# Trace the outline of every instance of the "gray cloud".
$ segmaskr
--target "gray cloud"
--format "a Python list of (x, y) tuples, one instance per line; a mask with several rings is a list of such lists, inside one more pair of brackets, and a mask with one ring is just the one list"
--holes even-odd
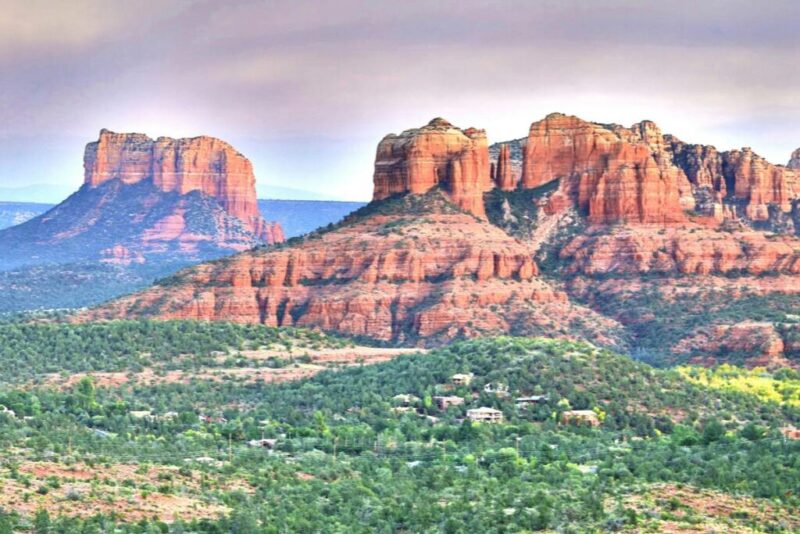
[[(160, 135), (216, 135), (230, 141), (253, 159), (260, 180), (354, 198), (368, 198), (374, 145), (383, 134), (416, 126), (439, 114), (459, 125), (485, 127), (493, 140), (524, 136), (531, 122), (556, 109), (593, 120), (628, 123), (648, 117), (679, 137), (725, 148), (748, 145), (779, 163), (800, 143), (800, 68), (800, 33), (796, 32), (800, 3), (776, 0), (760, 4), (736, 1), (674, 2), (620, 1), (330, 1), (205, 1), (55, 2), (3, 0), (0, 35), (0, 185), (22, 185), (32, 180), (80, 183), (82, 143), (91, 140), (101, 127)], [(36, 141), (54, 150), (37, 156)]]

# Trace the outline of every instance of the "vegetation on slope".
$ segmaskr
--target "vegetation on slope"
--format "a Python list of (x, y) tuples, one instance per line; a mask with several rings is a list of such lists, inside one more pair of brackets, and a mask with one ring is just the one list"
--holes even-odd
[(792, 369), (781, 369), (777, 371), (769, 371), (764, 368), (745, 369), (728, 364), (724, 364), (714, 368), (707, 368), (692, 366), (684, 366), (676, 369), (684, 377), (691, 382), (711, 389), (741, 393), (754, 396), (764, 402), (789, 405), (796, 408), (800, 408), (800, 372)]
[[(500, 532), (658, 529), (669, 520), (689, 525), (695, 516), (685, 512), (697, 495), (667, 506), (677, 484), (731, 493), (752, 495), (747, 514), (723, 519), (730, 529), (749, 527), (776, 531), (798, 529), (791, 516), (797, 511), (800, 443), (783, 439), (777, 429), (798, 420), (798, 411), (790, 405), (761, 402), (757, 397), (709, 389), (689, 382), (679, 372), (658, 370), (585, 344), (551, 340), (504, 337), (463, 342), (424, 354), (402, 356), (382, 364), (323, 372), (310, 379), (284, 384), (196, 381), (192, 383), (97, 388), (88, 377), (66, 391), (46, 388), (0, 388), (0, 404), (12, 405), (17, 417), (0, 417), (0, 446), (7, 458), (0, 477), (24, 477), (29, 462), (54, 457), (97, 465), (99, 473), (125, 462), (180, 466), (184, 474), (155, 488), (134, 480), (134, 489), (158, 495), (187, 492), (209, 506), (226, 505), (231, 511), (219, 520), (181, 520), (161, 531), (228, 532)], [(569, 409), (593, 409), (603, 421), (598, 428), (562, 424), (560, 414)], [(86, 521), (48, 518), (50, 528), (87, 528), (90, 533), (116, 520), (107, 515)], [(506, 418), (503, 424), (475, 423), (465, 418), (468, 408), (497, 407)], [(174, 347), (188, 336), (204, 350), (215, 350), (214, 335), (202, 340), (178, 327), (165, 343)], [(652, 512), (630, 498), (645, 491), (663, 496), (667, 505)], [(432, 400), (437, 395), (460, 396), (464, 403), (441, 411)], [(153, 344), (133, 334), (126, 352), (139, 353)], [(144, 521), (119, 527), (130, 532), (148, 532), (160, 523)], [(518, 408), (516, 396), (545, 395), (539, 403)], [(242, 478), (249, 489), (233, 490), (219, 479)], [(453, 386), (454, 373), (473, 373), (469, 385)], [(262, 438), (273, 439), (274, 451), (245, 444)], [(123, 493), (107, 486), (99, 490), (108, 500), (122, 498)], [(188, 487), (189, 479), (208, 479), (203, 492)], [(31, 516), (5, 518), (31, 526)], [(120, 334), (134, 327), (123, 322), (106, 328), (120, 328)], [(37, 503), (36, 486), (30, 485), (28, 500)], [(95, 498), (84, 493), (75, 497), (77, 504)]]
[[(731, 324), (745, 321), (768, 322), (779, 324), (796, 322), (796, 312), (800, 307), (800, 295), (773, 293), (764, 295), (750, 294), (734, 294), (730, 291), (709, 290), (692, 297), (665, 298), (657, 283), (649, 284), (646, 276), (642, 286), (629, 290), (619, 291), (615, 289), (607, 290), (601, 282), (585, 286), (578, 300), (605, 315), (616, 318), (625, 325), (633, 356), (656, 365), (667, 365), (684, 361), (687, 355), (674, 354), (670, 351), (679, 341), (697, 329), (714, 324)], [(730, 351), (725, 356), (728, 363), (741, 364), (754, 354)], [(691, 286), (692, 278), (686, 276), (685, 285)], [(797, 356), (789, 352), (788, 357)]]
[(214, 353), (224, 353), (273, 346), (315, 349), (346, 346), (353, 344), (345, 339), (304, 329), (288, 328), (277, 329), (260, 325), (190, 321), (114, 321), (102, 323), (64, 324), (13, 323), (0, 325), (0, 382), (24, 382), (42, 374), (132, 370), (159, 363), (168, 369), (206, 361)]
[(556, 180), (534, 189), (523, 189), (512, 191), (503, 191), (496, 188), (484, 194), (484, 199), (487, 216), (490, 222), (503, 229), (512, 236), (522, 239), (530, 238), (539, 223), (538, 215), (540, 208), (537, 204), (538, 200), (558, 189), (559, 181)]

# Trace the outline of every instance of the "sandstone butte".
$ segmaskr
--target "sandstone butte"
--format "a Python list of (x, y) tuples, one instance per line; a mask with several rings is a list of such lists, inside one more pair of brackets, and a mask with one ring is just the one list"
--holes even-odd
[(550, 209), (554, 211), (567, 203), (574, 203), (585, 214), (590, 223), (604, 224), (617, 222), (650, 223), (673, 223), (685, 220), (684, 210), (694, 208), (690, 184), (684, 173), (672, 163), (671, 155), (661, 146), (664, 140), (653, 123), (644, 122), (627, 129), (616, 126), (605, 126), (584, 121), (575, 117), (555, 113), (531, 125), (525, 149), (521, 186), (526, 189), (534, 189), (559, 179), (559, 191), (554, 195)]
[(375, 164), (373, 200), (381, 200), (400, 193), (422, 194), (436, 187), (443, 188), (458, 207), (479, 217), (486, 218), (482, 194), (493, 187), (491, 180), (488, 147), (485, 131), (472, 128), (461, 130), (443, 119), (437, 117), (421, 128), (407, 130), (398, 135), (390, 134), (383, 138), (378, 145)]
[[(248, 252), (218, 263), (200, 265), (164, 285), (110, 303), (90, 313), (93, 318), (151, 315), (318, 327), (395, 342), (427, 342), (492, 332), (538, 332), (590, 339), (601, 344), (618, 344), (623, 326), (643, 319), (620, 314), (600, 315), (578, 302), (593, 304), (590, 289), (602, 287), (603, 298), (623, 300), (634, 291), (664, 291), (663, 298), (705, 298), (723, 288), (733, 300), (747, 295), (800, 294), (800, 246), (795, 227), (799, 149), (787, 166), (773, 165), (748, 149), (719, 151), (712, 146), (687, 144), (645, 120), (630, 127), (589, 122), (557, 112), (533, 123), (522, 145), (522, 162), (511, 159), (510, 143), (501, 144), (490, 159), (485, 132), (473, 129), (462, 130), (439, 118), (422, 127), (386, 136), (378, 145), (375, 162), (373, 205), (334, 230), (317, 234), (280, 250)], [(494, 187), (505, 191), (534, 190), (537, 211), (535, 235), (521, 242), (489, 223), (482, 195)], [(567, 282), (562, 286), (539, 277), (533, 257), (549, 242), (559, 265), (552, 275)], [(701, 342), (721, 332), (741, 332), (744, 327), (722, 323), (693, 335), (678, 348), (703, 351)], [(428, 198), (435, 193), (441, 201), (436, 209), (412, 211), (413, 198)], [(779, 343), (765, 343), (765, 357), (774, 357)], [(442, 208), (443, 198), (458, 207), (454, 211)], [(708, 351), (715, 352), (720, 346), (706, 341)], [(404, 206), (384, 213), (394, 201)]]
[(98, 141), (87, 144), (84, 156), (85, 184), (93, 188), (112, 180), (118, 180), (127, 185), (149, 180), (158, 189), (165, 192), (176, 192), (182, 196), (196, 190), (217, 200), (224, 210), (241, 221), (245, 228), (269, 244), (283, 241), (282, 229), (275, 223), (267, 223), (261, 216), (258, 209), (255, 188), (255, 178), (250, 161), (226, 142), (207, 136), (177, 139), (163, 137), (153, 140), (144, 134), (130, 133), (117, 133), (102, 129)]

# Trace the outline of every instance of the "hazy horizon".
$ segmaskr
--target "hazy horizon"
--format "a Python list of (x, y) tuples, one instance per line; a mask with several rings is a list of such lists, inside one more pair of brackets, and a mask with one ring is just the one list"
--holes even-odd
[(459, 126), (486, 128), (491, 143), (526, 136), (530, 123), (556, 110), (593, 121), (629, 124), (648, 118), (686, 142), (712, 144), (723, 150), (748, 146), (774, 163), (784, 164), (800, 142), (800, 110), (796, 88), (800, 79), (800, 33), (796, 29), (800, 4), (781, 0), (762, 5), (733, 1), (653, 3), (628, 1), (566, 2), (253, 2), (71, 2), (54, 6), (45, 2), (2, 0), (7, 15), (0, 22), (0, 61), (4, 74), (0, 92), (0, 189), (46, 183), (77, 189), (82, 180), (83, 146), (96, 139), (100, 128), (177, 137), (206, 134), (225, 139), (252, 160), (260, 185), (306, 190), (342, 200), (369, 200), (375, 146), (385, 134), (419, 126), (440, 115)]

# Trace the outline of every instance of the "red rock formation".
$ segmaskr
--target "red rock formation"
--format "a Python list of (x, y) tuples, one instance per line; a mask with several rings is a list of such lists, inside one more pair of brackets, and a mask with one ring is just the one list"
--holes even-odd
[(375, 163), (373, 200), (381, 200), (398, 193), (422, 194), (440, 185), (458, 206), (480, 217), (485, 217), (483, 193), (492, 188), (487, 141), (485, 131), (473, 129), (460, 130), (441, 118), (435, 118), (425, 127), (405, 131), (399, 135), (389, 134), (378, 145)]
[(552, 114), (531, 126), (524, 154), (522, 188), (535, 188), (559, 179), (559, 196), (570, 198), (587, 215), (590, 222), (598, 224), (621, 222), (654, 223), (673, 223), (685, 220), (684, 210), (693, 207), (690, 184), (681, 170), (672, 164), (671, 158), (664, 145), (663, 138), (653, 123), (645, 122), (628, 129), (613, 125), (608, 127), (561, 114)]
[(720, 154), (714, 146), (693, 144), (687, 144), (672, 136), (665, 136), (669, 143), (671, 152), (673, 153), (676, 164), (683, 169), (690, 182), (699, 188), (706, 188), (721, 193), (724, 197), (727, 193), (727, 186), (723, 172), (723, 154)]
[(176, 139), (161, 137), (155, 141), (142, 134), (116, 133), (103, 129), (98, 141), (86, 145), (84, 161), (85, 175), (84, 183), (94, 188), (110, 180), (118, 179), (127, 184), (132, 184), (145, 180), (151, 180), (157, 188), (165, 192), (176, 192), (183, 195), (193, 191), (199, 191), (208, 196), (215, 198), (227, 212), (241, 220), (247, 229), (269, 243), (282, 241), (282, 230), (274, 223), (266, 223), (259, 214), (255, 191), (255, 179), (250, 161), (228, 144), (218, 139), (204, 136), (192, 138)]
[(513, 173), (510, 160), (510, 148), (506, 143), (500, 147), (497, 162), (494, 167), (494, 179), (496, 187), (504, 191), (512, 191), (516, 189), (517, 183)]
[(769, 205), (776, 206), (785, 213), (791, 211), (791, 201), (800, 195), (800, 175), (793, 167), (800, 167), (800, 151), (796, 152), (787, 167), (771, 164), (748, 148), (719, 153), (713, 146), (685, 144), (673, 136), (667, 136), (677, 164), (683, 168), (692, 184), (699, 188), (706, 188), (718, 195), (718, 205), (725, 198), (735, 201), (744, 201), (745, 206), (743, 215), (754, 221), (765, 221), (769, 219)]
[(221, 261), (197, 266), (166, 286), (159, 286), (105, 305), (83, 318), (137, 317), (151, 314), (159, 318), (190, 318), (315, 327), (398, 342), (417, 340), (427, 344), (456, 337), (501, 332), (572, 332), (572, 324), (581, 324), (588, 334), (611, 343), (616, 337), (616, 326), (588, 309), (569, 303), (565, 294), (536, 277), (538, 270), (526, 246), (494, 226), (448, 208), (441, 197), (427, 212), (408, 215), (411, 204), (396, 206), (396, 212), (359, 219), (286, 249), (251, 251)]
[(750, 367), (762, 366), (767, 367), (782, 367), (793, 366), (791, 361), (785, 357), (787, 346), (778, 329), (773, 323), (766, 322), (745, 321), (733, 324), (724, 324), (702, 327), (696, 330), (673, 347), (672, 352), (680, 354), (687, 354), (693, 356), (691, 362), (705, 365), (718, 363), (720, 360), (725, 361), (732, 353), (746, 355), (745, 366)]
[(793, 171), (784, 167), (771, 164), (748, 148), (726, 153), (725, 158), (725, 173), (730, 175), (734, 184), (733, 196), (747, 202), (745, 213), (748, 218), (758, 221), (764, 221), (769, 218), (768, 205), (772, 204), (776, 205), (784, 212), (789, 212), (791, 208), (791, 201), (800, 195), (800, 177)]
[(771, 237), (762, 232), (752, 231), (728, 232), (714, 230), (695, 225), (666, 229), (655, 233), (645, 228), (628, 227), (616, 229), (608, 233), (578, 236), (561, 250), (560, 258), (568, 263), (567, 272), (593, 275), (615, 273), (638, 274), (644, 273), (681, 274), (708, 274), (747, 273), (755, 275), (766, 273), (779, 273), (800, 274), (800, 240), (789, 236)]

